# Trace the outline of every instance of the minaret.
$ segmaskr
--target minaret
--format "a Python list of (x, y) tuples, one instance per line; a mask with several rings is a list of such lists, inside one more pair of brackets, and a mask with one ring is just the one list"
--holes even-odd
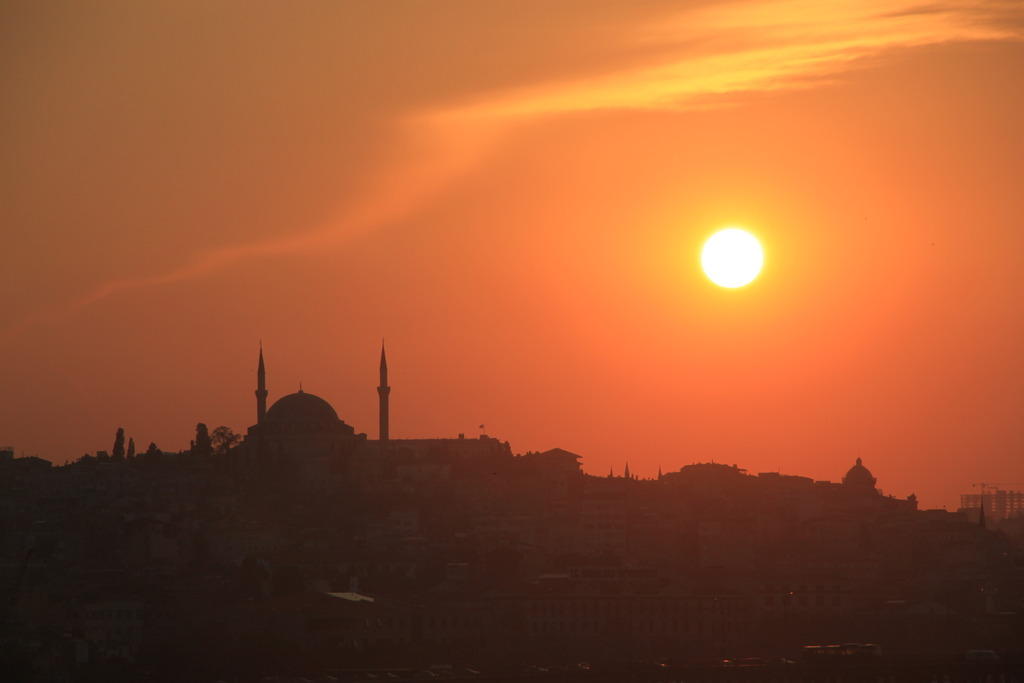
[(257, 387), (255, 394), (257, 401), (257, 424), (263, 423), (266, 412), (266, 401), (268, 393), (266, 387), (266, 377), (264, 361), (262, 349), (262, 344), (260, 344), (257, 378)]
[(380, 384), (377, 388), (379, 399), (379, 439), (382, 443), (389, 440), (389, 400), (390, 388), (388, 385), (388, 373), (384, 346), (382, 341), (380, 365)]

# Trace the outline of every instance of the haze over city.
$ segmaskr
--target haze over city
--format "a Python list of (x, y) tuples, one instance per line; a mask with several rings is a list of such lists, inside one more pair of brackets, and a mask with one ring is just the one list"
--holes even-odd
[[(397, 438), (490, 434), (521, 452), (561, 447), (580, 454), (591, 475), (629, 467), (644, 478), (707, 460), (836, 481), (861, 456), (885, 492), (953, 510), (975, 481), (1022, 481), (1024, 370), (1021, 349), (1024, 139), (1020, 134), (1024, 19), (1019, 3), (809, 2), (452, 2), (429, 3), (5, 3), (0, 12), (0, 79), (4, 87), (0, 197), (3, 255), (0, 291), (0, 439), (25, 454), (62, 462), (109, 446), (115, 428), (169, 450), (186, 449), (199, 420), (243, 432), (255, 422), (251, 392), (260, 341), (268, 360), (270, 401), (303, 388), (327, 399), (355, 431), (377, 434), (377, 353), (385, 337), (391, 372), (391, 436)], [(764, 268), (743, 288), (719, 288), (701, 271), (701, 245), (729, 225), (748, 229), (764, 248)]]

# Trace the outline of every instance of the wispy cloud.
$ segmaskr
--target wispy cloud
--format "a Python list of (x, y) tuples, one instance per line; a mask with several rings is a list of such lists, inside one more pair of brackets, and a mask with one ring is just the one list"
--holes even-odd
[(470, 170), (500, 137), (494, 126), (484, 122), (460, 127), (457, 131), (419, 120), (414, 129), (401, 131), (396, 135), (406, 139), (403, 162), (372, 182), (363, 198), (318, 227), (301, 229), (287, 236), (240, 244), (215, 247), (196, 252), (189, 260), (165, 271), (143, 276), (111, 279), (101, 283), (57, 307), (41, 310), (0, 329), (0, 340), (18, 335), (27, 328), (60, 319), (74, 312), (123, 292), (149, 287), (173, 284), (204, 276), (247, 260), (308, 252), (341, 246), (373, 229), (400, 219), (423, 204), (427, 199), (451, 184), (457, 177)]
[(636, 46), (655, 56), (648, 63), (620, 68), (605, 66), (601, 73), (533, 86), (488, 93), (471, 100), (418, 112), (405, 119), (404, 139), (415, 141), (412, 152), (364, 196), (364, 200), (328, 223), (288, 237), (209, 249), (160, 274), (106, 281), (68, 303), (62, 310), (42, 313), (5, 330), (12, 335), (28, 325), (101, 301), (126, 290), (181, 282), (207, 274), (247, 259), (310, 251), (341, 244), (353, 237), (410, 213), (475, 165), (485, 152), (510, 126), (553, 114), (610, 109), (675, 109), (696, 107), (719, 95), (806, 87), (827, 80), (887, 51), (953, 42), (1021, 39), (1024, 5), (1016, 2), (953, 2), (934, 4), (894, 0), (764, 0), (697, 6), (670, 17), (623, 27), (618, 48)]
[(663, 45), (665, 57), (657, 63), (582, 79), (495, 95), (443, 113), (458, 118), (491, 117), (515, 119), (562, 112), (631, 108), (660, 109), (693, 106), (708, 96), (747, 91), (762, 91), (800, 87), (845, 71), (855, 62), (890, 50), (954, 42), (1020, 39), (1022, 33), (1019, 21), (1024, 14), (1024, 5), (1001, 2), (955, 2), (938, 5), (894, 0), (850, 0), (834, 2), (815, 0), (745, 1), (693, 8), (673, 18), (637, 28), (629, 40)]
[(140, 287), (170, 284), (203, 275), (246, 259), (303, 252), (341, 245), (376, 227), (400, 219), (474, 165), (496, 138), (494, 127), (482, 122), (477, 125), (462, 128), (456, 136), (449, 130), (428, 130), (421, 126), (401, 134), (408, 139), (405, 158), (400, 167), (394, 168), (371, 185), (364, 198), (320, 227), (284, 237), (245, 244), (220, 247), (196, 254), (192, 260), (166, 272), (145, 277), (117, 279), (105, 282), (76, 299), (72, 305), (78, 307), (94, 303), (121, 291)]

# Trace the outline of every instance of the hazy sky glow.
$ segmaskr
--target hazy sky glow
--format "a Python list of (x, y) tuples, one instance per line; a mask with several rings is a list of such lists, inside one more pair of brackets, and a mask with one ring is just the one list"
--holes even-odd
[[(374, 436), (376, 344), (386, 335), (392, 367), (392, 436), (475, 434), (479, 423), (520, 450), (559, 446), (581, 453), (592, 473), (629, 465), (643, 475), (704, 459), (836, 480), (859, 455), (886, 491), (948, 506), (974, 481), (1024, 481), (1024, 362), (1020, 361), (1022, 214), (1024, 10), (1018, 2), (681, 2), (455, 0), (399, 3), (15, 2), (0, 8), (2, 107), (0, 329), (0, 442), (58, 461), (109, 445), (117, 425), (140, 442), (181, 449), (197, 420), (244, 429), (252, 422), (256, 344), (265, 341), (271, 401), (303, 384), (332, 402), (343, 419)], [(732, 224), (750, 226), (770, 253), (770, 266), (749, 288), (717, 289), (699, 271), (699, 247), (714, 230)]]

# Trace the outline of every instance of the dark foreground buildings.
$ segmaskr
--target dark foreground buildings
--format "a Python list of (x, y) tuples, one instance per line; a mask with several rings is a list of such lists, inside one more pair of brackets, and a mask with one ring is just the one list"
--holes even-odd
[(386, 360), (381, 356), (379, 440), (354, 431), (325, 400), (301, 390), (267, 405), (266, 373), (261, 353), (256, 390), (257, 421), (237, 444), (228, 439), (219, 453), (199, 438), (188, 452), (101, 455), (56, 468), (41, 460), (0, 454), (0, 551), (3, 609), (1, 668), (37, 680), (263, 680), (269, 675), (343, 679), (453, 677), (510, 680), (572, 670), (575, 677), (617, 666), (710, 666), (725, 659), (755, 665), (820, 657), (1012, 658), (1021, 645), (1024, 604), (1024, 553), (1013, 523), (995, 531), (962, 513), (917, 509), (916, 500), (884, 496), (860, 459), (838, 483), (773, 473), (751, 474), (736, 466), (700, 462), (649, 480), (584, 475), (577, 455), (560, 449), (520, 454), (494, 438), (390, 439)]

